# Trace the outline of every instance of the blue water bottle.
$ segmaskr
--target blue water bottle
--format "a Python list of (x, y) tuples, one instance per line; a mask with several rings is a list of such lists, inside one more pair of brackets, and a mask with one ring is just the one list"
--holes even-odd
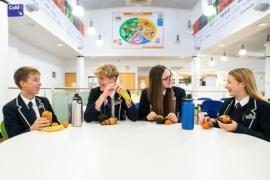
[(193, 99), (184, 99), (184, 101), (182, 105), (182, 129), (191, 130), (194, 128), (194, 106)]

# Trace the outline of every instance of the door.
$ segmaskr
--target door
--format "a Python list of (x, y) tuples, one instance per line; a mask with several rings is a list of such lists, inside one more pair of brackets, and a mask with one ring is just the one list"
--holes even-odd
[(65, 73), (65, 87), (76, 87), (76, 73)]
[(125, 89), (135, 89), (135, 73), (120, 73), (119, 76), (119, 83), (124, 86), (127, 88)]

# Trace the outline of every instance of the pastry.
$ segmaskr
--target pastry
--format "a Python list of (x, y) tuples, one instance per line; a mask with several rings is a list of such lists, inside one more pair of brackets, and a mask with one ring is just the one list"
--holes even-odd
[(230, 117), (231, 116), (226, 115), (222, 115), (218, 117), (217, 120), (218, 120), (225, 124), (230, 124), (232, 121)]
[(164, 124), (165, 120), (163, 116), (159, 115), (156, 115), (154, 118), (154, 122), (155, 120), (157, 124)]

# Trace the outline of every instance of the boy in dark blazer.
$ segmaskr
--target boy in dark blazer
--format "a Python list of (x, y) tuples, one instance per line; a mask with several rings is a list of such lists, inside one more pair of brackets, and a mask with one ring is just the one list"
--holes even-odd
[(53, 116), (53, 122), (58, 122), (53, 110), (47, 98), (43, 97), (36, 96), (39, 92), (41, 84), (40, 79), (40, 73), (37, 69), (30, 67), (25, 66), (20, 68), (15, 72), (14, 76), (15, 84), (19, 87), (21, 91), (19, 95), (14, 99), (8, 103), (3, 107), (4, 123), (6, 129), (9, 137), (10, 138), (23, 133), (42, 128), (49, 126), (50, 122), (45, 118), (41, 117), (43, 111), (48, 111), (52, 112)]
[(123, 98), (119, 93), (126, 92), (131, 100), (130, 92), (123, 86), (116, 83), (119, 73), (117, 69), (114, 65), (108, 64), (100, 66), (96, 69), (95, 74), (97, 76), (99, 87), (91, 89), (88, 100), (88, 102), (84, 116), (85, 121), (89, 122), (94, 121), (98, 121), (98, 117), (101, 115), (104, 115), (108, 117), (115, 117), (119, 120), (125, 120), (127, 116), (131, 120), (135, 121), (137, 118), (137, 111), (132, 101), (128, 101)]

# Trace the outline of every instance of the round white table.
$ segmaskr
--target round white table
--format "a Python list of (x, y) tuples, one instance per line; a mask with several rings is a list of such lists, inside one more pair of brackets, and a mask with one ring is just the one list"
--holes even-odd
[(12, 138), (0, 144), (0, 176), (2, 180), (177, 180), (181, 179), (186, 180), (228, 180), (233, 179), (242, 180), (270, 180), (270, 143), (247, 135), (231, 133), (215, 128), (204, 130), (199, 126), (195, 126), (194, 130), (181, 130), (181, 124), (176, 124), (168, 126), (142, 121), (137, 122), (125, 121), (113, 126), (102, 126), (95, 123), (85, 124), (81, 127), (70, 127), (62, 131), (56, 132), (43, 132), (35, 131)]

